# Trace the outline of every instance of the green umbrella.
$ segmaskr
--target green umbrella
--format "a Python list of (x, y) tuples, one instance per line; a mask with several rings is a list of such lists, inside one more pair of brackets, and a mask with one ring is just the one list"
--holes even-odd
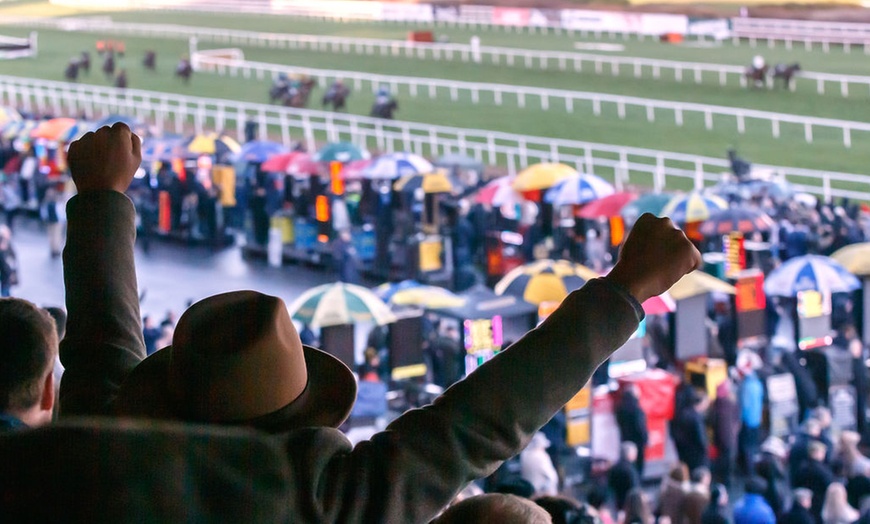
[(325, 146), (316, 153), (313, 158), (317, 162), (331, 162), (336, 161), (345, 163), (357, 160), (361, 160), (370, 158), (369, 152), (351, 143), (345, 142), (330, 143)]
[(661, 212), (667, 203), (671, 200), (673, 195), (665, 193), (648, 193), (627, 204), (621, 209), (620, 213), (627, 224), (633, 224), (643, 213), (650, 213), (661, 217)]

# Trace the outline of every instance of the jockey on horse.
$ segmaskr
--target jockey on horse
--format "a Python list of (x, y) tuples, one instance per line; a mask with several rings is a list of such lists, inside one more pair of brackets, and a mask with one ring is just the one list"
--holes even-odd
[(751, 65), (746, 68), (745, 75), (746, 78), (753, 81), (755, 87), (764, 87), (768, 67), (762, 55), (756, 55), (753, 59)]
[(371, 116), (387, 119), (393, 119), (393, 113), (398, 107), (397, 101), (394, 99), (386, 86), (381, 86), (376, 94), (376, 98), (371, 110)]
[(333, 109), (337, 111), (341, 109), (345, 108), (346, 99), (349, 95), (350, 91), (344, 84), (342, 80), (338, 79), (334, 83), (330, 85), (323, 97), (322, 104), (324, 106), (331, 104), (333, 105)]
[(779, 63), (774, 66), (772, 75), (774, 79), (783, 79), (783, 87), (790, 90), (792, 87), (792, 79), (797, 72), (802, 71), (799, 63), (795, 62), (790, 64)]

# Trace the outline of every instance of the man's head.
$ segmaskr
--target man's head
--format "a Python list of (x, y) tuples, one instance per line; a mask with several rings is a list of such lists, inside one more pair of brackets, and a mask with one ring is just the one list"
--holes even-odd
[(823, 406), (819, 406), (812, 410), (812, 417), (818, 420), (822, 431), (830, 427), (832, 420), (831, 412), (828, 408)]
[(818, 441), (811, 441), (808, 446), (808, 453), (810, 458), (817, 461), (824, 462), (827, 450), (827, 446), (823, 443)]
[(540, 524), (551, 523), (552, 519), (545, 509), (529, 500), (513, 495), (491, 493), (468, 498), (450, 507), (434, 521), (439, 524), (477, 522), (499, 522), (505, 524)]
[(58, 352), (58, 340), (54, 320), (46, 311), (25, 300), (14, 298), (0, 299), (0, 363), (0, 412), (14, 416), (31, 427), (50, 422), (54, 408), (55, 386), (52, 372)]
[(638, 454), (638, 450), (637, 446), (634, 442), (626, 441), (621, 442), (621, 458), (629, 462), (634, 462), (637, 458)]
[(712, 480), (711, 471), (706, 467), (702, 466), (694, 469), (691, 473), (691, 481), (696, 484), (702, 486), (709, 488)]
[(810, 509), (812, 502), (813, 495), (812, 491), (806, 488), (798, 488), (793, 491), (793, 495), (794, 503), (798, 504), (806, 509)]
[(807, 435), (814, 437), (818, 437), (821, 433), (822, 426), (818, 419), (811, 417), (804, 421), (804, 430)]

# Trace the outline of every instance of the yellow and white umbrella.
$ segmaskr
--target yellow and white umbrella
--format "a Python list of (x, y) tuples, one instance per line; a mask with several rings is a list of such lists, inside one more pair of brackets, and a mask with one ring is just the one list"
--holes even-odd
[(561, 181), (572, 176), (578, 176), (578, 172), (573, 168), (567, 165), (558, 163), (540, 163), (529, 166), (518, 174), (514, 180), (512, 185), (515, 190), (521, 192), (537, 191), (549, 188)]
[(495, 292), (500, 295), (507, 294), (522, 298), (528, 302), (538, 304), (545, 302), (561, 302), (570, 292), (583, 286), (587, 281), (600, 276), (596, 271), (577, 263), (566, 260), (553, 260), (548, 259), (532, 262), (516, 268), (507, 273), (494, 287)]

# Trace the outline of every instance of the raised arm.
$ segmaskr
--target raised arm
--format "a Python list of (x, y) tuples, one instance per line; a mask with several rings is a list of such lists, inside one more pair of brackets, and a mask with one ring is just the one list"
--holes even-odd
[(643, 215), (627, 240), (617, 265), (608, 277), (594, 280), (569, 295), (555, 313), (519, 341), (450, 388), (431, 405), (405, 413), (368, 442), (361, 443), (351, 452), (337, 450), (328, 464), (311, 463), (311, 457), (290, 453), (291, 473), (318, 479), (306, 505), (298, 509), (313, 522), (354, 522), (377, 516), (380, 522), (427, 522), (469, 481), (487, 475), (501, 463), (523, 449), (534, 433), (583, 387), (597, 367), (632, 335), (644, 313), (639, 303), (668, 289), (674, 282), (700, 264), (700, 254), (670, 220)]
[(60, 388), (60, 415), (108, 414), (110, 403), (125, 377), (145, 356), (140, 317), (133, 249), (135, 238), (135, 213), (133, 205), (124, 193), (141, 161), (140, 140), (126, 125), (119, 123), (87, 134), (69, 146), (69, 165), (78, 193), (67, 205), (68, 225), (67, 242), (63, 253), (66, 302), (68, 317), (66, 336), (60, 344), (60, 358), (66, 369)]

